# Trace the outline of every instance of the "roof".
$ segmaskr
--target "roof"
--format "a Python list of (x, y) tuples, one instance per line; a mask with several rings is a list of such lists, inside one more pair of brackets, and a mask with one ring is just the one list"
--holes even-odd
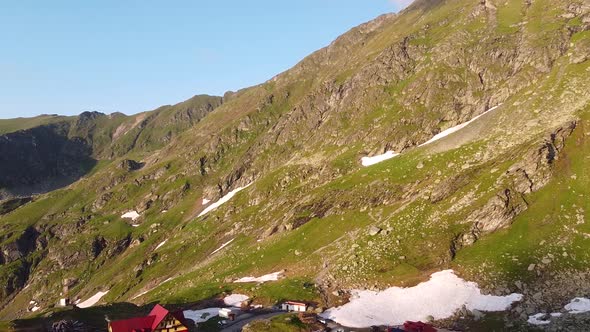
[(146, 332), (150, 332), (152, 329), (152, 325), (155, 319), (155, 316), (147, 316), (145, 317), (138, 317), (122, 320), (111, 321), (110, 326), (113, 332), (131, 332), (135, 330), (141, 330), (139, 331), (145, 330)]
[(153, 323), (152, 324), (152, 329), (155, 329), (165, 317), (169, 314), (170, 314), (175, 318), (181, 322), (184, 323), (185, 317), (184, 319), (184, 315), (182, 311), (171, 312), (162, 306), (158, 304), (156, 304), (150, 313), (149, 316), (154, 316), (156, 317)]
[(158, 304), (156, 304), (149, 314), (144, 317), (136, 317), (123, 320), (111, 321), (110, 324), (112, 332), (133, 332), (137, 330), (140, 331), (150, 332), (156, 328), (169, 313), (178, 320), (184, 323), (184, 316), (182, 311), (174, 312), (170, 312), (165, 308)]
[(151, 311), (149, 315), (150, 316), (154, 316), (155, 318), (152, 324), (151, 328), (154, 329), (158, 326), (163, 319), (168, 315), (169, 311), (160, 305), (156, 304)]
[(308, 304), (301, 302), (291, 301), (287, 301), (284, 303), (294, 305), (302, 305), (306, 306)]

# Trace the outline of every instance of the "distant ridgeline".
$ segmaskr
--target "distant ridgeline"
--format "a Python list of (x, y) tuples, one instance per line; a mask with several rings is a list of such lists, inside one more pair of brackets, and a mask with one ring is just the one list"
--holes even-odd
[(156, 110), (133, 116), (116, 113), (109, 115), (97, 112), (86, 112), (74, 117), (49, 116), (45, 115), (29, 119), (0, 120), (0, 142), (0, 200), (13, 196), (25, 196), (50, 191), (70, 184), (89, 172), (100, 159), (116, 157), (132, 151), (150, 151), (161, 147), (170, 142), (175, 136), (191, 127), (215, 108), (222, 104), (222, 97), (199, 95), (179, 104), (161, 107)]

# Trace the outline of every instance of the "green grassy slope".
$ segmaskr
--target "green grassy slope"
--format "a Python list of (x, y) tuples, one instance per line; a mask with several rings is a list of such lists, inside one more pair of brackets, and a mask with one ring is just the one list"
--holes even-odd
[[(0, 279), (16, 286), (3, 297), (2, 318), (38, 316), (54, 310), (63, 278), (76, 279), (69, 293), (84, 300), (100, 290), (109, 290), (103, 302), (165, 303), (184, 306), (232, 291), (251, 295), (256, 303), (273, 304), (284, 299), (314, 300), (323, 305), (336, 305), (346, 300), (335, 292), (342, 289), (412, 285), (438, 270), (452, 268), (491, 291), (503, 287), (515, 292), (514, 280), (533, 285), (545, 280), (542, 274), (528, 272), (528, 266), (550, 255), (564, 257), (542, 267), (548, 274), (585, 271), (587, 264), (587, 230), (579, 215), (586, 220), (587, 156), (589, 61), (579, 58), (590, 39), (580, 14), (569, 15), (570, 2), (556, 1), (549, 4), (539, 0), (526, 7), (517, 1), (491, 1), (493, 9), (470, 0), (422, 1), (399, 15), (385, 16), (354, 29), (269, 82), (237, 92), (193, 125), (185, 126), (184, 110), (194, 108), (190, 101), (124, 120), (105, 131), (124, 133), (101, 153), (113, 159), (100, 163), (92, 172), (71, 187), (36, 197), (34, 201), (2, 217), (1, 247), (9, 248), (30, 225), (40, 234), (35, 241), (36, 249), (0, 268)], [(470, 119), (490, 107), (501, 106), (460, 131), (430, 145), (417, 147), (441, 131)], [(198, 218), (203, 198), (215, 201), (232, 190), (253, 183), (218, 209)], [(236, 278), (266, 274), (284, 270), (285, 279), (260, 285), (233, 283)], [(364, 169), (359, 163), (362, 156), (382, 153), (388, 149), (403, 153), (398, 157)], [(127, 157), (146, 163), (141, 170), (130, 171), (117, 167)], [(136, 223), (119, 217), (130, 209), (142, 212)], [(42, 310), (36, 314), (25, 311), (31, 298), (41, 303)], [(487, 230), (480, 222), (501, 221), (497, 229)], [(378, 235), (369, 235), (371, 226), (381, 229)], [(205, 97), (197, 103), (215, 104)], [(564, 134), (575, 120), (575, 130)], [(29, 268), (31, 273), (24, 280), (21, 276)], [(215, 253), (225, 242), (232, 243)], [(527, 190), (526, 178), (533, 182)]]
[(60, 116), (54, 115), (42, 115), (37, 117), (27, 118), (5, 119), (0, 119), (0, 135), (21, 130), (29, 129), (35, 127), (42, 125), (63, 121), (68, 119), (69, 117)]

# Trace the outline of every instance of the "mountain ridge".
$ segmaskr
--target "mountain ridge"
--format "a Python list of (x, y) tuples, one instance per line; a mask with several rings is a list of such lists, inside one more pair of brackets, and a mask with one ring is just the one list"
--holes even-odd
[[(179, 131), (173, 139), (161, 141), (166, 135), (145, 136), (160, 144), (129, 144), (100, 151), (106, 158), (82, 178), (65, 188), (34, 197), (33, 201), (0, 216), (2, 228), (0, 280), (5, 284), (0, 315), (7, 319), (37, 315), (26, 311), (28, 301), (33, 299), (47, 312), (54, 312), (62, 279), (73, 279), (70, 295), (82, 299), (108, 289), (103, 301), (115, 304), (128, 301), (141, 305), (155, 301), (183, 305), (216, 298), (225, 292), (245, 292), (257, 303), (268, 305), (286, 299), (319, 302), (323, 308), (345, 304), (349, 289), (413, 285), (435, 271), (451, 268), (495, 295), (523, 292), (524, 300), (497, 317), (503, 325), (526, 331), (528, 315), (559, 307), (575, 296), (585, 296), (585, 281), (565, 282), (565, 275), (585, 276), (588, 259), (585, 222), (589, 205), (584, 200), (590, 179), (585, 171), (588, 149), (588, 62), (584, 55), (590, 44), (590, 7), (582, 2), (554, 1), (425, 1), (417, 2), (398, 14), (383, 16), (347, 32), (327, 47), (308, 56), (291, 69), (262, 84), (235, 92), (197, 121)], [(246, 276), (272, 273), (283, 270), (284, 279), (259, 285), (242, 285), (232, 282)], [(361, 157), (379, 155), (390, 151), (400, 155), (368, 167), (361, 166)], [(445, 130), (477, 118), (466, 127), (425, 146), (420, 146)], [(236, 194), (216, 209), (200, 215), (209, 206), (232, 192)], [(134, 210), (139, 217), (131, 221), (120, 216)], [(479, 327), (490, 327), (495, 316), (490, 314)], [(442, 324), (462, 324), (459, 318)]]

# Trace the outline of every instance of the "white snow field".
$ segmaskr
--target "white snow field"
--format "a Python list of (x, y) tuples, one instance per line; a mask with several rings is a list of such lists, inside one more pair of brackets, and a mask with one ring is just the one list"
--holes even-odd
[(163, 241), (157, 245), (155, 249), (153, 250), (156, 250), (163, 246), (167, 241), (168, 240), (165, 240)]
[(204, 215), (211, 211), (215, 210), (216, 209), (223, 204), (230, 200), (234, 195), (240, 191), (249, 187), (252, 183), (249, 183), (249, 184), (243, 187), (239, 187), (229, 192), (217, 201), (206, 207), (198, 216), (199, 217)]
[(232, 239), (224, 243), (218, 248), (211, 253), (212, 256), (214, 254), (221, 250), (232, 242), (236, 238), (232, 238)]
[(210, 203), (211, 201), (211, 200), (204, 198), (202, 200), (202, 205), (206, 205)]
[(373, 325), (400, 325), (407, 321), (425, 321), (428, 316), (432, 316), (436, 319), (443, 319), (451, 316), (464, 305), (470, 310), (491, 311), (502, 311), (508, 309), (512, 303), (522, 300), (523, 295), (514, 293), (507, 296), (501, 296), (483, 295), (476, 283), (466, 281), (456, 276), (452, 270), (445, 270), (431, 274), (430, 280), (408, 288), (392, 287), (380, 292), (368, 291), (354, 291), (349, 303), (339, 307), (329, 309), (320, 316), (331, 319), (342, 325), (358, 328), (369, 327)]
[(586, 298), (578, 297), (572, 300), (564, 307), (568, 312), (572, 314), (576, 314), (588, 312), (590, 311), (590, 299)]
[(213, 317), (218, 316), (220, 308), (205, 308), (207, 309), (195, 310), (187, 310), (183, 311), (184, 317), (192, 320), (196, 323), (201, 323), (206, 321), (212, 318)]
[(244, 277), (234, 281), (234, 283), (247, 283), (252, 282), (263, 283), (269, 281), (275, 281), (279, 279), (283, 272), (275, 272), (270, 274), (264, 275), (260, 277)]
[(241, 294), (233, 294), (226, 296), (224, 299), (224, 303), (229, 306), (236, 307), (241, 307), (242, 303), (248, 300), (249, 296)]
[(503, 104), (498, 105), (491, 108), (479, 115), (468, 121), (453, 127), (447, 129), (434, 136), (428, 141), (420, 145), (419, 146), (419, 147), (424, 146), (433, 142), (441, 139), (449, 135), (462, 129), (478, 119), (489, 112), (490, 112), (496, 109)]
[(108, 293), (108, 291), (102, 292), (103, 291), (99, 291), (88, 299), (84, 301), (77, 304), (78, 307), (81, 308), (86, 308), (94, 306), (102, 297)]
[(127, 212), (122, 215), (121, 214), (121, 218), (125, 218), (130, 219), (133, 221), (134, 221), (140, 217), (140, 214), (135, 211), (131, 211)]
[(383, 154), (370, 157), (363, 157), (361, 158), (361, 162), (362, 166), (366, 166), (365, 167), (373, 165), (381, 162), (395, 157), (399, 155), (400, 154), (393, 151), (388, 151)]

